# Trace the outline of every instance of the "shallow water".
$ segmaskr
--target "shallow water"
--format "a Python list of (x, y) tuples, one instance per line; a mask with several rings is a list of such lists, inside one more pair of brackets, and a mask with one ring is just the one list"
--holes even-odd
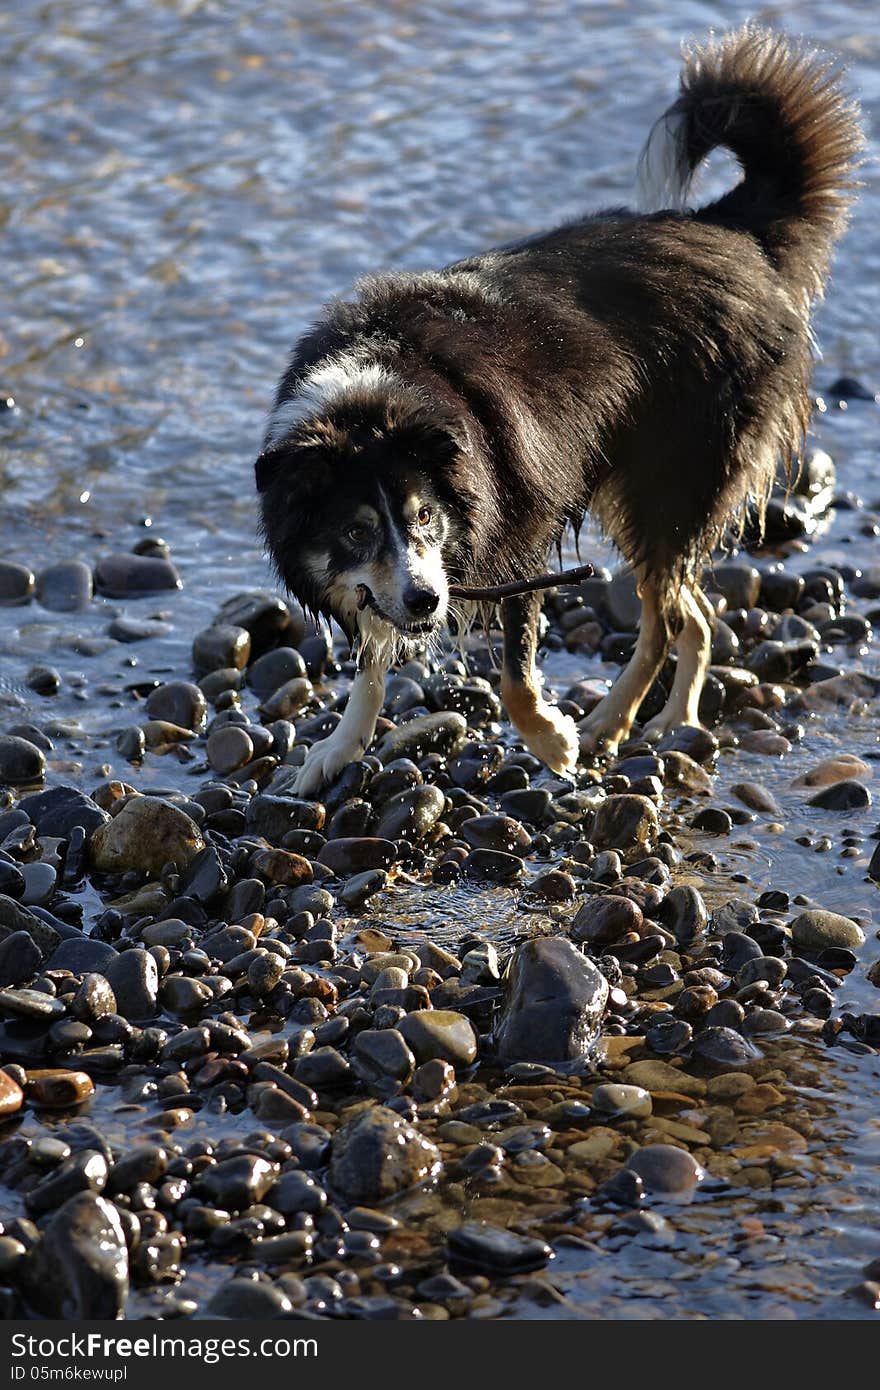
[[(573, 3), (563, 0), (364, 4), (115, 0), (115, 4), (7, 1), (0, 18), (3, 65), (0, 334), (0, 454), (3, 556), (31, 563), (129, 548), (149, 526), (168, 540), (185, 584), (182, 592), (127, 604), (98, 599), (86, 615), (53, 616), (33, 605), (0, 613), (0, 710), (5, 721), (75, 713), (87, 732), (61, 753), (93, 774), (110, 753), (102, 737), (131, 719), (131, 681), (187, 670), (189, 639), (229, 593), (269, 582), (255, 533), (251, 467), (274, 384), (289, 346), (327, 298), (370, 269), (439, 264), (592, 208), (629, 200), (640, 142), (675, 90), (679, 40), (754, 14), (748, 3)], [(643, 1237), (597, 1254), (562, 1251), (550, 1273), (569, 1301), (542, 1310), (548, 1316), (862, 1316), (866, 1310), (838, 1298), (877, 1247), (880, 1068), (877, 1056), (857, 1057), (809, 1043), (785, 1045), (785, 1068), (798, 1069), (799, 1105), (813, 1123), (805, 1188), (704, 1198), (674, 1219), (675, 1243), (655, 1250)], [(721, 761), (718, 788), (752, 776), (774, 791), (787, 814), (784, 837), (751, 826), (720, 849), (714, 900), (775, 886), (871, 918), (877, 893), (859, 861), (793, 844), (801, 829), (826, 830), (829, 814), (805, 809), (790, 781), (832, 750), (878, 754), (876, 710), (858, 718), (836, 713), (809, 722), (805, 742), (781, 761), (743, 753)], [(880, 384), (880, 179), (873, 159), (816, 328), (825, 357), (815, 371), (818, 392), (843, 372)], [(765, 5), (758, 17), (802, 32), (844, 54), (870, 124), (880, 110), (880, 21), (868, 3)], [(477, 920), (503, 940), (528, 924), (513, 894), (459, 889), (389, 894), (388, 920), (453, 936)], [(76, 659), (81, 683), (50, 704), (15, 688), (34, 659), (66, 660), (120, 612), (169, 615), (169, 638)], [(856, 402), (816, 417), (816, 438), (837, 460), (840, 486), (880, 504), (877, 409)], [(877, 540), (860, 533), (863, 514), (840, 510), (798, 564), (877, 564)], [(556, 657), (547, 664), (551, 683), (617, 670), (582, 658)], [(841, 1000), (876, 1010), (877, 996), (858, 969), (840, 991)], [(164, 758), (143, 780), (185, 786), (188, 772)], [(845, 660), (880, 675), (875, 648)], [(842, 818), (867, 834), (876, 826), (871, 810)], [(592, 536), (584, 558), (606, 556)], [(115, 711), (99, 690), (117, 689)], [(863, 960), (877, 953), (871, 929)], [(520, 1315), (542, 1315), (530, 1299)]]

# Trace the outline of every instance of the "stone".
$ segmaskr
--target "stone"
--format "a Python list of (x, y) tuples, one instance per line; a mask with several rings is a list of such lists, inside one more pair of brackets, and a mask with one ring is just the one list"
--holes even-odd
[(524, 867), (521, 857), (504, 851), (480, 848), (472, 850), (461, 863), (462, 874), (470, 880), (481, 883), (511, 884), (524, 876)]
[(88, 841), (88, 854), (92, 865), (98, 872), (118, 874), (133, 871), (150, 876), (159, 874), (168, 862), (184, 869), (206, 846), (196, 823), (180, 809), (155, 797), (135, 796), (126, 801), (110, 821), (93, 832)]
[(650, 1093), (642, 1087), (619, 1083), (602, 1083), (593, 1090), (592, 1103), (595, 1109), (614, 1118), (644, 1118), (652, 1113), (653, 1106)]
[(820, 909), (811, 909), (798, 915), (791, 924), (792, 938), (795, 945), (811, 951), (817, 951), (831, 947), (857, 948), (865, 942), (865, 935), (859, 925), (847, 917)]
[(17, 989), (7, 988), (0, 992), (0, 1013), (16, 1018), (37, 1021), (50, 1021), (64, 1016), (66, 1011), (63, 1001), (39, 990), (24, 988)]
[(669, 1092), (694, 1098), (702, 1098), (706, 1093), (706, 1082), (700, 1078), (691, 1076), (686, 1072), (660, 1060), (647, 1059), (629, 1064), (623, 1069), (622, 1078), (628, 1084), (640, 1086), (651, 1093)]
[(391, 1078), (404, 1084), (413, 1076), (417, 1060), (399, 1032), (393, 1028), (378, 1029), (365, 1029), (357, 1034), (354, 1044), (355, 1055), (371, 1075)]
[(203, 1170), (198, 1181), (198, 1190), (223, 1210), (238, 1212), (262, 1200), (277, 1181), (280, 1171), (278, 1163), (252, 1153), (245, 1153), (231, 1157)]
[(650, 1144), (638, 1150), (627, 1159), (625, 1168), (639, 1177), (647, 1194), (668, 1200), (688, 1201), (692, 1199), (705, 1176), (705, 1172), (697, 1161), (684, 1149), (668, 1144)]
[(254, 756), (254, 745), (246, 728), (234, 725), (226, 725), (213, 730), (207, 740), (206, 751), (209, 763), (215, 772), (224, 776), (246, 765)]
[(587, 1055), (596, 1042), (608, 995), (608, 984), (601, 972), (565, 938), (541, 937), (527, 941), (517, 948), (506, 973), (507, 992), (496, 1036), (498, 1055), (504, 1061), (564, 1061)]
[(329, 1171), (330, 1185), (350, 1204), (370, 1204), (437, 1180), (443, 1167), (440, 1153), (436, 1146), (396, 1113), (380, 1105), (362, 1111), (342, 1124), (333, 1138)]
[(542, 1268), (554, 1257), (550, 1245), (538, 1238), (523, 1236), (515, 1232), (484, 1221), (467, 1221), (447, 1234), (447, 1251), (450, 1265), (454, 1268), (498, 1276), (516, 1275)]
[(183, 586), (179, 574), (171, 561), (160, 556), (149, 556), (124, 553), (114, 553), (101, 559), (96, 566), (94, 578), (96, 591), (111, 597), (119, 598), (179, 589)]
[(344, 837), (328, 841), (320, 850), (316, 860), (338, 876), (346, 876), (372, 869), (387, 869), (396, 859), (396, 845), (391, 841), (375, 837)]
[(250, 635), (244, 628), (236, 626), (218, 625), (206, 628), (195, 635), (192, 646), (192, 659), (195, 670), (202, 674), (219, 670), (243, 670), (247, 665), (251, 649)]
[(159, 973), (155, 958), (148, 950), (136, 948), (113, 954), (115, 958), (104, 965), (102, 971), (114, 993), (118, 1012), (129, 1021), (152, 1018), (157, 1011), (159, 992)]
[(278, 647), (257, 658), (248, 668), (247, 683), (260, 701), (270, 696), (289, 681), (307, 676), (306, 664), (300, 652), (290, 647)]
[(201, 731), (207, 715), (207, 702), (204, 695), (197, 685), (187, 681), (175, 680), (163, 684), (150, 692), (145, 703), (146, 712), (152, 719), (168, 722), (189, 731)]
[(732, 1028), (723, 1026), (708, 1026), (696, 1035), (693, 1044), (693, 1053), (703, 1061), (726, 1071), (749, 1067), (761, 1057), (760, 1052), (740, 1033)]
[(473, 849), (485, 849), (504, 852), (522, 857), (527, 853), (531, 843), (531, 838), (519, 822), (507, 816), (488, 814), (471, 818), (463, 823), (460, 830), (460, 837)]
[(69, 1320), (114, 1320), (122, 1316), (129, 1289), (128, 1250), (120, 1217), (112, 1203), (91, 1192), (81, 1192), (69, 1198), (50, 1219), (39, 1242), (28, 1257), (22, 1280), (28, 1304), (47, 1317)]
[(450, 710), (416, 717), (384, 734), (375, 752), (381, 763), (386, 764), (401, 758), (421, 759), (428, 753), (437, 752), (448, 756), (456, 753), (464, 743), (467, 731), (467, 722), (461, 714)]
[(43, 752), (31, 742), (23, 738), (12, 735), (0, 735), (0, 784), (15, 786), (26, 785), (42, 781), (45, 771), (45, 757)]
[(0, 605), (15, 605), (26, 603), (33, 595), (35, 584), (34, 574), (27, 566), (8, 560), (1, 560), (0, 565)]
[(413, 1052), (418, 1063), (424, 1063), (433, 1060), (445, 1061), (456, 1067), (467, 1067), (477, 1059), (478, 1037), (470, 1020), (459, 1012), (437, 1009), (424, 1009), (408, 1013), (398, 1025), (399, 1031)]
[(734, 783), (730, 789), (732, 795), (742, 802), (745, 806), (754, 811), (772, 814), (777, 816), (782, 814), (779, 804), (770, 792), (760, 784), (749, 781)]
[(276, 848), (259, 851), (250, 858), (249, 867), (251, 873), (269, 883), (293, 888), (311, 882), (314, 876), (314, 870), (309, 860), (302, 855)]
[(205, 1317), (220, 1319), (248, 1319), (273, 1320), (295, 1315), (292, 1302), (282, 1290), (271, 1283), (259, 1282), (244, 1277), (228, 1279), (213, 1293), (205, 1309)]
[(871, 805), (872, 800), (869, 790), (859, 782), (854, 780), (841, 780), (826, 786), (809, 798), (808, 805), (830, 810), (841, 811), (864, 810)]
[(43, 959), (43, 953), (31, 935), (24, 930), (9, 933), (0, 943), (0, 988), (24, 984), (35, 975)]
[(304, 710), (313, 697), (314, 691), (310, 680), (304, 676), (297, 676), (287, 681), (261, 702), (260, 709), (261, 716), (268, 721), (292, 718)]
[(641, 908), (630, 899), (614, 894), (596, 894), (587, 898), (579, 908), (571, 923), (571, 936), (575, 942), (603, 945), (617, 941), (630, 932), (639, 932), (644, 920)]
[(44, 608), (58, 612), (82, 611), (88, 607), (93, 598), (93, 579), (90, 567), (79, 561), (67, 561), (52, 565), (41, 571), (36, 579), (36, 592), (38, 600)]
[(61, 932), (47, 922), (35, 911), (23, 906), (4, 894), (0, 894), (0, 941), (15, 932), (24, 931), (30, 935), (44, 957), (53, 952), (61, 940)]
[(678, 885), (667, 893), (660, 907), (659, 914), (660, 921), (675, 935), (677, 941), (683, 944), (690, 942), (705, 932), (708, 920), (708, 913), (702, 896), (698, 890), (690, 885)]
[(82, 1103), (90, 1098), (95, 1092), (95, 1085), (90, 1076), (84, 1071), (59, 1068), (28, 1072), (28, 1096), (36, 1105), (51, 1109), (67, 1109)]
[(410, 788), (389, 799), (384, 805), (375, 833), (377, 838), (393, 841), (404, 839), (415, 843), (424, 838), (443, 815), (446, 799), (442, 790), (434, 785), (425, 785)]
[(640, 795), (623, 793), (610, 796), (596, 809), (590, 839), (598, 849), (612, 849), (623, 851), (639, 847), (645, 848), (654, 843), (659, 832), (659, 825), (656, 807), (652, 801)]
[(854, 755), (843, 753), (824, 759), (792, 782), (792, 787), (801, 788), (826, 787), (838, 782), (860, 779), (865, 780), (872, 776), (870, 765)]
[(0, 1070), (0, 1121), (19, 1111), (24, 1101), (24, 1093), (16, 1081), (5, 1070)]
[(108, 975), (108, 967), (119, 955), (112, 946), (95, 938), (83, 935), (61, 941), (53, 950), (46, 963), (48, 969), (57, 970), (69, 970), (72, 974), (81, 975), (93, 970)]

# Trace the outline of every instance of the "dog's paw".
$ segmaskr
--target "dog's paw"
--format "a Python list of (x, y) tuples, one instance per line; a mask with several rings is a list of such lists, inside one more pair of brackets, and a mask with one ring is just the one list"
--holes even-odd
[(619, 746), (628, 737), (629, 728), (621, 726), (619, 720), (602, 713), (600, 704), (593, 713), (577, 725), (580, 752), (583, 757), (593, 757), (599, 755), (615, 757)]
[(579, 754), (578, 730), (574, 720), (561, 712), (554, 706), (547, 704), (531, 719), (529, 729), (522, 732), (524, 741), (529, 751), (542, 760), (551, 770), (559, 775), (570, 776), (576, 767)]
[(362, 758), (364, 751), (360, 743), (347, 740), (335, 742), (331, 735), (311, 747), (293, 785), (293, 795), (306, 799), (312, 798), (335, 780), (347, 765)]
[(703, 727), (699, 723), (688, 719), (677, 708), (668, 712), (664, 709), (650, 720), (643, 726), (642, 733), (652, 743), (662, 736), (684, 727)]

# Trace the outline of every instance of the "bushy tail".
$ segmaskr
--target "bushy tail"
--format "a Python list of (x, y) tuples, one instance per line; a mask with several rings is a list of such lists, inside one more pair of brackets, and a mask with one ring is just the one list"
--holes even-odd
[(734, 190), (699, 212), (702, 219), (720, 220), (745, 228), (757, 236), (788, 280), (811, 299), (821, 294), (833, 244), (844, 228), (862, 136), (857, 106), (844, 96), (836, 64), (768, 29), (749, 24), (687, 54), (680, 82), (681, 95), (656, 124), (640, 159), (640, 176), (646, 207), (684, 207), (693, 173), (713, 148), (726, 146), (740, 162), (744, 177)]

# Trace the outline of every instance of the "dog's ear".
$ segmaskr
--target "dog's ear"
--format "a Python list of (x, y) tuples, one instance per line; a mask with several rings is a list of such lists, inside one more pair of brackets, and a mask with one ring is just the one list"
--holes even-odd
[(257, 458), (255, 464), (255, 479), (258, 493), (264, 493), (276, 477), (280, 468), (286, 459), (289, 460), (291, 451), (289, 448), (270, 446), (263, 450)]

